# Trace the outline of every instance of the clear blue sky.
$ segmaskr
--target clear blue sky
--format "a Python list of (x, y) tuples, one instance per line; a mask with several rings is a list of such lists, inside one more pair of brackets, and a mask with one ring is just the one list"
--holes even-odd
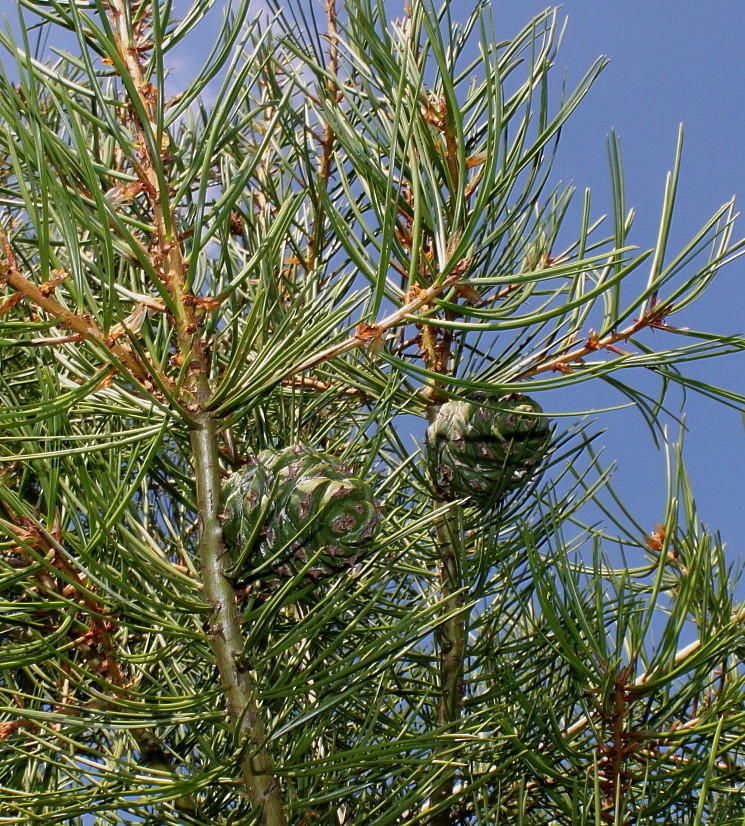
[[(686, 241), (715, 209), (735, 194), (745, 203), (745, 50), (741, 44), (745, 28), (745, 3), (735, 1), (702, 3), (689, 0), (568, 0), (561, 7), (570, 20), (559, 62), (575, 80), (600, 53), (611, 58), (608, 66), (563, 133), (556, 171), (561, 177), (594, 189), (596, 206), (607, 202), (608, 182), (605, 137), (613, 127), (622, 139), (628, 204), (637, 208), (633, 241), (644, 248), (654, 242), (666, 171), (672, 162), (678, 124), (685, 123), (684, 159), (670, 248)], [(745, 553), (745, 508), (743, 502), (745, 459), (745, 429), (738, 413), (690, 395), (686, 454), (701, 517), (710, 528), (719, 529), (733, 556)], [(617, 479), (646, 523), (658, 520), (664, 492), (664, 468), (661, 456), (650, 446), (637, 413), (606, 414), (608, 455), (621, 460)], [(682, 326), (745, 334), (745, 262), (744, 258), (723, 271), (703, 299), (675, 322)], [(700, 377), (745, 394), (745, 354), (687, 368)], [(547, 5), (533, 0), (494, 3), (495, 18), (503, 24), (506, 34)], [(738, 237), (745, 235), (745, 221), (740, 221)]]

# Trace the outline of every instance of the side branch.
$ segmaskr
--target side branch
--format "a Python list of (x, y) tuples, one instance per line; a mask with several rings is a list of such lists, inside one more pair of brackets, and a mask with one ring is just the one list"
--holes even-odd
[[(58, 516), (49, 534), (30, 520), (11, 512), (12, 522), (0, 518), (0, 528), (17, 544), (11, 549), (31, 566), (39, 561), (29, 548), (44, 554), (45, 562), (34, 574), (40, 593), (48, 594), (51, 600), (62, 604), (70, 599), (70, 590), (73, 591), (89, 630), (81, 635), (74, 625), (69, 633), (73, 647), (88, 664), (91, 672), (96, 672), (106, 679), (113, 699), (104, 705), (116, 710), (119, 697), (130, 697), (129, 685), (119, 660), (114, 635), (117, 629), (116, 619), (95, 597), (96, 585), (84, 578), (61, 551), (62, 533)], [(134, 728), (129, 731), (139, 751), (139, 761), (154, 771), (168, 774), (175, 783), (183, 779), (178, 774), (155, 732), (147, 728)], [(64, 692), (54, 703), (56, 708), (72, 715), (79, 715), (81, 703), (72, 698), (66, 699)], [(174, 806), (179, 812), (196, 813), (196, 805), (192, 796), (187, 794), (174, 799)], [(25, 725), (34, 725), (33, 720), (20, 717), (5, 726), (16, 728)], [(60, 572), (62, 579), (51, 572)]]
[(76, 314), (57, 301), (32, 282), (23, 276), (19, 269), (7, 233), (0, 227), (0, 245), (7, 263), (4, 271), (0, 275), (0, 284), (6, 283), (18, 294), (24, 297), (36, 306), (56, 319), (59, 326), (70, 329), (80, 338), (98, 342), (114, 356), (131, 374), (144, 381), (150, 381), (148, 371), (129, 349), (114, 341), (109, 341), (92, 319)]
[[(327, 30), (326, 36), (329, 42), (328, 61), (327, 68), (330, 78), (327, 83), (329, 93), (338, 101), (342, 98), (338, 85), (334, 79), (338, 76), (339, 66), (336, 0), (326, 0)], [(318, 180), (321, 187), (327, 190), (331, 171), (331, 164), (334, 150), (335, 134), (330, 124), (325, 123), (323, 127), (323, 136), (321, 140), (321, 150), (318, 160)], [(312, 230), (309, 237), (306, 267), (307, 271), (311, 271), (315, 266), (323, 245), (325, 211), (322, 200), (314, 217)]]
[(528, 378), (541, 373), (551, 371), (558, 371), (564, 373), (572, 373), (572, 364), (582, 363), (584, 358), (594, 352), (604, 350), (620, 355), (628, 355), (616, 346), (620, 343), (625, 343), (644, 328), (653, 328), (675, 332), (680, 331), (666, 324), (664, 318), (673, 309), (671, 304), (653, 304), (651, 308), (639, 319), (620, 331), (609, 333), (601, 338), (592, 329), (585, 344), (527, 369), (518, 378)]
[(361, 346), (371, 347), (382, 340), (383, 334), (389, 329), (399, 324), (422, 308), (431, 303), (434, 298), (455, 284), (461, 275), (461, 270), (457, 269), (441, 282), (426, 288), (418, 288), (413, 292), (413, 296), (400, 308), (379, 321), (373, 325), (362, 324), (358, 325), (355, 333), (346, 340), (323, 350), (308, 358), (283, 378), (289, 378), (310, 369), (339, 355)]

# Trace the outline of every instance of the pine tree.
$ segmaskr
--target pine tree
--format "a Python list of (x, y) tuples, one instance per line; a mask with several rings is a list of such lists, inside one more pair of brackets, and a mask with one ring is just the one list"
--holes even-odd
[[(743, 338), (686, 328), (689, 308), (744, 245), (733, 240), (734, 204), (723, 205), (682, 250), (667, 249), (682, 145), (666, 187), (657, 244), (650, 251), (635, 248), (617, 139), (610, 137), (611, 218), (554, 178), (552, 164), (561, 130), (604, 67), (599, 59), (572, 90), (553, 77), (562, 21), (549, 9), (508, 39), (483, 3), (461, 24), (426, 0), (414, 0), (392, 21), (382, 2), (359, 0), (256, 12), (248, 1), (193, 0), (187, 11), (168, 0), (19, 0), (21, 27), (0, 33), (4, 55), (0, 86), (0, 598), (0, 823), (362, 825), (743, 823), (743, 637), (735, 564), (699, 519), (683, 462), (678, 387), (743, 410), (745, 398), (688, 376), (687, 362), (742, 350)], [(608, 388), (638, 408), (667, 457), (668, 506), (656, 527), (638, 524), (599, 456), (599, 421), (551, 416), (557, 393), (568, 399), (581, 381)], [(168, 73), (178, 49), (202, 61), (181, 89)], [(199, 24), (225, 14), (210, 51)]]

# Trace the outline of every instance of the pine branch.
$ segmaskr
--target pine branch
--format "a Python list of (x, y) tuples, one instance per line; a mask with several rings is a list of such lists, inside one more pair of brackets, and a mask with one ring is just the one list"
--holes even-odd
[[(436, 528), (442, 619), (436, 628), (435, 639), (439, 650), (437, 719), (444, 732), (453, 733), (460, 721), (463, 707), (463, 672), (466, 653), (468, 611), (463, 608), (463, 567), (465, 555), (459, 523), (459, 505), (453, 504), (438, 520)], [(431, 403), (428, 409), (428, 420), (431, 426), (437, 416), (442, 399), (442, 385), (450, 369), (452, 338), (451, 332), (422, 324), (421, 336), (423, 356), (428, 369), (442, 376), (442, 380), (432, 380), (427, 388)], [(428, 804), (433, 811), (427, 826), (453, 826), (454, 816), (450, 800), (455, 789), (456, 771), (452, 765), (445, 765), (440, 772)], [(433, 760), (447, 763), (449, 748), (446, 742), (434, 749)], [(432, 505), (436, 511), (446, 503), (434, 498)]]
[(616, 345), (628, 341), (645, 328), (659, 329), (674, 333), (680, 331), (666, 324), (665, 316), (673, 310), (671, 305), (660, 304), (652, 300), (649, 307), (639, 319), (618, 332), (610, 332), (601, 338), (592, 329), (586, 342), (575, 349), (567, 350), (559, 356), (543, 361), (523, 371), (517, 378), (528, 378), (545, 372), (554, 371), (571, 374), (573, 364), (582, 364), (585, 357), (593, 353), (603, 350), (619, 355), (629, 355)]
[[(462, 566), (463, 562), (463, 549), (459, 541), (458, 521), (455, 509), (459, 506), (453, 505), (450, 510), (439, 522), (436, 530), (439, 555), (439, 572), (442, 620), (436, 628), (436, 638), (439, 651), (439, 694), (437, 720), (445, 732), (451, 733), (460, 719), (463, 707), (463, 673), (467, 639), (467, 623), (468, 611), (464, 607)], [(444, 766), (429, 801), (429, 808), (435, 810), (429, 820), (429, 826), (453, 826), (452, 811), (446, 802), (452, 797), (455, 785), (456, 773), (454, 766)], [(447, 754), (451, 749), (444, 743), (433, 752), (433, 761), (448, 760)], [(443, 502), (435, 500), (434, 508), (442, 508)]]
[[(676, 546), (647, 538), (594, 459), (589, 432), (557, 434), (540, 480), (492, 509), (441, 501), (407, 436), (452, 397), (528, 388), (573, 394), (584, 360), (607, 359), (602, 376), (633, 399), (660, 433), (670, 414), (666, 391), (684, 360), (742, 348), (742, 339), (667, 326), (670, 314), (681, 317), (745, 244), (731, 241), (733, 208), (727, 204), (677, 253), (666, 252), (676, 172), (667, 190), (656, 250), (636, 254), (616, 146), (611, 153), (613, 233), (603, 239), (586, 195), (579, 228), (569, 226), (570, 189), (550, 183), (554, 143), (605, 63), (597, 60), (574, 88), (554, 96), (550, 79), (562, 30), (556, 11), (548, 9), (505, 40), (481, 5), (461, 27), (455, 5), (412, 0), (401, 18), (386, 24), (386, 3), (325, 0), (325, 20), (294, 1), (267, 21), (248, 0), (235, 0), (192, 82), (167, 99), (168, 62), (215, 3), (198, 0), (177, 20), (174, 4), (146, 0), (22, 1), (52, 37), (79, 38), (77, 54), (29, 55), (36, 25), (0, 31), (0, 44), (15, 60), (0, 83), (0, 193), (7, 232), (0, 237), (0, 512), (0, 603), (7, 607), (0, 628), (0, 808), (19, 821), (79, 822), (89, 811), (106, 820), (312, 825), (419, 823), (429, 826), (571, 820), (573, 810), (594, 821), (660, 818), (741, 822), (743, 699), (741, 620), (732, 566), (697, 525), (691, 490), (670, 486), (665, 525)], [(308, 574), (305, 543), (260, 552), (274, 527), (264, 518), (240, 551), (222, 539), (224, 469), (241, 469), (248, 453), (308, 441), (374, 478), (381, 514), (372, 545), (350, 570)], [(700, 336), (701, 347), (626, 355), (645, 328)], [(665, 360), (659, 399), (613, 377), (630, 362), (650, 365)], [(656, 562), (617, 570), (605, 556), (619, 549)], [(745, 398), (697, 380), (696, 389), (740, 406)], [(360, 305), (368, 309), (342, 336), (338, 332)], [(382, 359), (344, 358), (359, 346)], [(638, 278), (649, 254), (654, 258), (645, 287)], [(314, 515), (298, 486), (298, 510)]]
[(258, 707), (255, 688), (248, 665), (242, 660), (244, 644), (236, 595), (227, 573), (231, 566), (230, 556), (224, 546), (220, 516), (220, 487), (217, 424), (209, 414), (200, 411), (196, 415), (198, 426), (192, 433), (191, 440), (195, 466), (200, 525), (199, 553), (202, 564), (205, 596), (214, 607), (209, 626), (209, 635), (215, 654), (222, 684), (226, 694), (226, 705), (241, 748), (241, 767), (252, 803), (263, 808), (262, 822), (270, 826), (284, 826), (287, 822), (265, 741), (265, 733)]
[[(32, 566), (36, 561), (31, 549), (43, 552), (46, 564), (34, 573), (40, 589), (51, 600), (67, 601), (74, 594), (88, 620), (88, 631), (83, 635), (72, 638), (72, 645), (81, 655), (92, 671), (103, 669), (112, 695), (126, 698), (130, 693), (113, 637), (116, 630), (116, 619), (95, 597), (96, 586), (89, 582), (73, 566), (64, 553), (60, 543), (61, 533), (57, 516), (51, 534), (27, 519), (11, 514), (14, 518), (12, 522), (0, 519), (0, 527), (18, 543), (17, 549)], [(139, 761), (153, 770), (169, 774), (174, 781), (181, 780), (156, 733), (149, 728), (131, 728), (131, 735), (137, 747)], [(192, 795), (182, 795), (173, 802), (177, 811), (191, 814), (198, 810)], [(78, 704), (63, 701), (54, 705), (68, 709), (70, 714), (79, 713)], [(101, 707), (117, 708), (115, 702), (97, 701)], [(19, 719), (18, 725), (33, 725), (33, 721)], [(8, 734), (0, 731), (0, 739)]]
[(128, 348), (114, 340), (108, 340), (92, 319), (80, 315), (68, 309), (50, 295), (57, 284), (39, 287), (23, 276), (20, 270), (7, 233), (4, 229), (0, 227), (0, 244), (6, 263), (4, 271), (0, 273), (0, 285), (7, 283), (16, 293), (10, 297), (15, 304), (15, 295), (23, 296), (40, 309), (52, 316), (60, 327), (71, 329), (78, 340), (83, 339), (94, 341), (109, 351), (113, 362), (124, 367), (135, 377), (151, 386), (150, 379), (155, 372), (153, 368), (148, 369)]
[(425, 288), (418, 288), (412, 292), (412, 296), (406, 296), (402, 307), (371, 325), (364, 323), (358, 325), (354, 334), (344, 341), (320, 351), (302, 362), (289, 374), (283, 378), (288, 378), (310, 369), (337, 356), (362, 346), (373, 349), (382, 343), (384, 333), (404, 321), (415, 321), (417, 312), (423, 308), (427, 308), (437, 296), (457, 283), (462, 274), (461, 269), (457, 268), (440, 281)]
[[(330, 78), (327, 84), (329, 94), (333, 96), (338, 100), (341, 94), (335, 79), (339, 70), (339, 55), (336, 0), (326, 0), (327, 31), (326, 36), (329, 42), (327, 67)], [(313, 223), (309, 235), (306, 265), (306, 270), (311, 270), (315, 267), (323, 246), (324, 236), (325, 213), (322, 198), (313, 216)], [(327, 189), (330, 178), (335, 136), (332, 126), (328, 123), (324, 123), (321, 141), (321, 149), (318, 159), (318, 181), (320, 187)]]

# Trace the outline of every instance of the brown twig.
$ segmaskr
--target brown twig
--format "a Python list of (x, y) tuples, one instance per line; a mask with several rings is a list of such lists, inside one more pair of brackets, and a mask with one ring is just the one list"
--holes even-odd
[(627, 718), (630, 712), (630, 697), (628, 691), (628, 679), (632, 667), (626, 664), (615, 676), (610, 694), (610, 710), (604, 714), (606, 727), (609, 731), (608, 742), (601, 745), (599, 749), (601, 757), (599, 763), (599, 785), (606, 795), (600, 816), (606, 823), (615, 824), (619, 822), (619, 814), (623, 811), (625, 804), (625, 796), (629, 782), (629, 775), (626, 767), (628, 758), (638, 743), (633, 740), (627, 727)]
[(354, 334), (344, 341), (320, 351), (304, 361), (283, 378), (289, 378), (312, 368), (337, 356), (361, 346), (369, 347), (372, 341), (381, 339), (386, 331), (404, 321), (411, 321), (416, 322), (416, 313), (431, 303), (441, 293), (455, 284), (460, 276), (460, 272), (456, 270), (438, 283), (426, 288), (417, 288), (413, 297), (408, 298), (402, 307), (372, 325), (359, 325)]
[[(100, 643), (103, 654), (100, 659), (105, 670), (107, 679), (114, 688), (120, 688), (123, 684), (123, 676), (115, 654), (115, 647), (110, 634), (113, 627), (109, 621), (105, 620), (106, 610), (96, 599), (93, 585), (89, 586), (68, 560), (61, 548), (61, 531), (56, 518), (52, 531), (48, 533), (30, 520), (11, 513), (14, 521), (0, 520), (0, 524), (5, 531), (17, 544), (17, 548), (32, 564), (37, 560), (28, 552), (29, 548), (36, 549), (48, 559), (47, 565), (36, 572), (36, 579), (42, 589), (66, 600), (73, 597), (84, 606), (90, 621), (90, 629), (87, 634), (78, 636), (74, 641), (78, 649), (94, 641), (94, 647)], [(65, 585), (59, 587), (51, 573), (55, 570), (63, 575)]]
[(572, 364), (581, 364), (585, 357), (594, 352), (605, 350), (620, 355), (628, 355), (616, 345), (626, 342), (644, 328), (652, 328), (666, 330), (672, 332), (677, 332), (676, 328), (668, 326), (664, 321), (665, 316), (672, 310), (672, 306), (658, 304), (652, 306), (643, 316), (621, 331), (609, 333), (601, 338), (591, 329), (584, 344), (572, 350), (567, 351), (556, 357), (539, 363), (519, 374), (518, 379), (528, 378), (544, 372), (555, 371), (566, 373), (573, 373)]
[(6, 263), (0, 282), (4, 282), (21, 296), (54, 318), (59, 327), (70, 329), (82, 339), (94, 341), (104, 348), (135, 377), (144, 382), (150, 383), (149, 370), (136, 355), (124, 345), (116, 342), (107, 342), (105, 335), (90, 317), (77, 314), (67, 308), (51, 296), (49, 291), (35, 284), (23, 276), (19, 269), (7, 232), (0, 227), (0, 244)]
[(338, 395), (350, 397), (363, 395), (362, 391), (358, 388), (341, 384), (337, 382), (331, 382), (307, 376), (291, 378), (282, 383), (292, 386), (308, 388), (320, 392), (326, 392), (333, 389), (337, 391)]
[[(336, 0), (326, 0), (327, 30), (326, 35), (329, 45), (327, 67), (329, 78), (327, 82), (329, 92), (338, 102), (342, 96), (335, 79), (338, 73), (338, 38), (336, 4)], [(319, 138), (321, 147), (321, 151), (318, 160), (318, 178), (320, 186), (326, 188), (330, 177), (335, 138), (334, 129), (326, 122), (323, 127), (323, 136)], [(314, 217), (313, 225), (308, 242), (308, 252), (306, 264), (307, 270), (312, 270), (316, 263), (319, 251), (323, 241), (324, 215), (325, 211), (321, 202)]]
[(174, 213), (167, 201), (167, 193), (161, 192), (157, 169), (169, 144), (169, 136), (165, 133), (159, 134), (157, 123), (157, 101), (158, 91), (145, 77), (142, 62), (143, 44), (135, 41), (135, 36), (128, 26), (125, 0), (110, 0), (109, 7), (114, 37), (119, 55), (136, 90), (141, 109), (146, 115), (144, 122), (133, 108), (129, 119), (135, 131), (140, 162), (133, 159), (132, 164), (149, 202), (154, 224), (155, 248), (151, 255), (153, 267), (161, 276), (173, 301), (175, 312), (174, 320), (180, 349), (186, 361), (194, 366), (189, 368), (192, 373), (197, 372), (205, 358), (204, 344), (196, 334), (198, 327), (195, 305), (184, 300), (186, 296), (184, 274), (187, 270)]
[[(46, 558), (46, 565), (36, 570), (34, 575), (40, 590), (66, 602), (74, 601), (80, 605), (89, 629), (81, 635), (74, 627), (70, 629), (69, 635), (74, 648), (93, 671), (106, 678), (112, 697), (128, 695), (130, 687), (117, 657), (117, 645), (113, 637), (116, 627), (114, 620), (107, 617), (108, 612), (95, 596), (96, 587), (79, 574), (61, 549), (62, 532), (56, 517), (52, 531), (48, 533), (28, 519), (12, 514), (14, 521), (0, 520), (3, 528), (17, 543), (17, 550), (31, 565), (38, 561), (28, 549), (38, 550)], [(158, 737), (148, 728), (130, 730), (141, 761), (151, 769), (169, 774), (175, 781), (180, 779)], [(35, 726), (33, 722), (24, 717), (0, 727), (0, 740), (23, 726)], [(55, 705), (56, 709), (72, 714), (79, 714), (79, 705), (64, 695)], [(195, 812), (196, 806), (192, 797), (187, 795), (174, 800), (174, 805), (180, 812)], [(62, 576), (59, 580), (52, 574), (55, 570)], [(116, 704), (113, 698), (110, 707)]]

